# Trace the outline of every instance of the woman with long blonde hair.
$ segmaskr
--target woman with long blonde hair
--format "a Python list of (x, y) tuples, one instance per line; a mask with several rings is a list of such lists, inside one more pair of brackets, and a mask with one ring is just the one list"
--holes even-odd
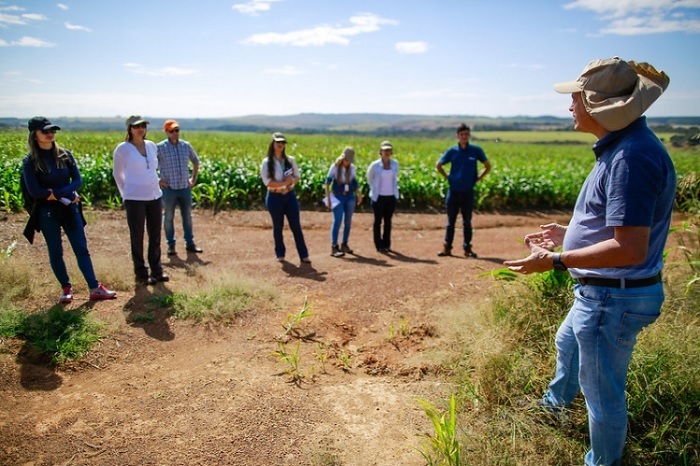
[[(352, 217), (356, 206), (362, 202), (362, 193), (357, 189), (359, 185), (356, 176), (356, 168), (354, 162), (355, 150), (351, 147), (345, 147), (341, 155), (335, 160), (328, 173), (326, 181), (326, 206), (333, 214), (333, 222), (331, 230), (331, 256), (340, 258), (346, 254), (353, 254), (353, 250), (348, 245), (352, 222)], [(340, 226), (344, 221), (344, 225), (341, 245), (337, 244), (340, 230)]]

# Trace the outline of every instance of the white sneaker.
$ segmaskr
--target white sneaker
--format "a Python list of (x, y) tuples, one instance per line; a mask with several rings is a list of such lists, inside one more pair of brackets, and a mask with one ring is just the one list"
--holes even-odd
[(98, 287), (90, 289), (90, 293), (89, 298), (91, 300), (105, 300), (112, 299), (116, 298), (116, 292), (107, 289), (100, 283)]

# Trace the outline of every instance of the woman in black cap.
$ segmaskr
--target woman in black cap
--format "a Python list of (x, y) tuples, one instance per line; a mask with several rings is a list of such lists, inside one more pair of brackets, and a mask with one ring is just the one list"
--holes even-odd
[[(148, 121), (139, 116), (130, 116), (126, 121), (126, 140), (119, 144), (113, 153), (113, 176), (124, 203), (130, 234), (131, 252), (136, 280), (153, 285), (158, 281), (165, 282), (170, 279), (163, 271), (161, 256), (162, 207), (161, 201), (162, 193), (159, 185), (157, 147), (155, 143), (145, 139)], [(144, 234), (144, 224), (148, 235), (148, 266), (145, 265), (143, 248)]]
[(299, 169), (294, 159), (286, 155), (286, 137), (281, 133), (277, 132), (272, 135), (272, 139), (268, 148), (267, 155), (261, 165), (261, 177), (267, 188), (267, 193), (265, 201), (273, 223), (273, 234), (275, 245), (275, 253), (278, 261), (284, 261), (286, 250), (283, 238), (284, 219), (286, 217), (295, 240), (296, 248), (302, 263), (311, 263), (301, 227), (300, 218), (300, 210), (294, 187), (300, 180)]
[(55, 141), (55, 134), (61, 128), (44, 117), (34, 117), (28, 121), (29, 136), (27, 140), (29, 152), (23, 161), (22, 177), (30, 197), (34, 201), (25, 235), (32, 244), (35, 231), (41, 231), (45, 239), (52, 269), (62, 288), (62, 292), (59, 303), (71, 303), (73, 299), (73, 290), (63, 257), (61, 230), (65, 233), (75, 254), (78, 265), (89, 287), (89, 297), (92, 301), (116, 298), (116, 292), (108, 290), (97, 280), (89, 252), (84, 229), (85, 223), (77, 190), (83, 185), (81, 176), (71, 152), (59, 146)]

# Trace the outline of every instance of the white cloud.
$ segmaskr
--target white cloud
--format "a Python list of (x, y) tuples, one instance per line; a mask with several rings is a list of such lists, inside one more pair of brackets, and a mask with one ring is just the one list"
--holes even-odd
[(659, 17), (630, 17), (622, 19), (614, 20), (606, 27), (602, 28), (600, 32), (605, 34), (631, 36), (632, 35), (655, 34), (677, 32), (700, 33), (700, 20), (669, 20)]
[(64, 22), (65, 27), (70, 30), (76, 30), (88, 32), (92, 32), (91, 29), (88, 28), (83, 26), (78, 25), (74, 25), (70, 23), (66, 22), (65, 24)]
[(576, 0), (565, 5), (564, 9), (581, 9), (593, 11), (598, 14), (601, 21), (607, 22), (608, 26), (601, 28), (600, 33), (614, 35), (636, 35), (666, 33), (673, 32), (700, 33), (700, 19), (696, 19), (694, 10), (700, 9), (700, 0), (618, 0), (614, 1), (604, 0)]
[(178, 67), (170, 66), (154, 69), (148, 69), (137, 63), (126, 63), (122, 66), (129, 69), (136, 74), (141, 74), (154, 77), (173, 76), (189, 76), (199, 74), (199, 70)]
[(273, 68), (264, 70), (264, 74), (273, 74), (290, 76), (303, 74), (303, 71), (293, 66), (287, 65), (280, 68)]
[(59, 2), (56, 6), (60, 9), (65, 11), (66, 10), (70, 9), (69, 8), (66, 4), (60, 3)]
[(24, 8), (14, 5), (6, 7), (0, 7), (0, 11), (25, 11), (25, 8)]
[(428, 48), (427, 43), (420, 41), (413, 42), (399, 42), (395, 44), (396, 50), (401, 54), (422, 54), (427, 52)]
[(22, 17), (30, 20), (39, 21), (47, 20), (47, 17), (44, 15), (27, 13), (29, 14), (23, 14), (21, 15)]
[(275, 2), (282, 1), (280, 0), (251, 0), (246, 3), (242, 3), (234, 4), (232, 8), (240, 13), (255, 16), (259, 15), (260, 12), (265, 12), (271, 10), (271, 4)]
[(23, 25), (27, 23), (20, 16), (7, 14), (0, 14), (0, 27), (5, 27), (8, 25)]
[(44, 41), (40, 39), (27, 36), (24, 36), (17, 41), (13, 41), (9, 44), (13, 46), (30, 47), (54, 47), (55, 44)]
[(255, 34), (242, 41), (243, 44), (266, 45), (318, 46), (333, 44), (346, 45), (350, 42), (349, 38), (356, 35), (378, 31), (382, 25), (397, 25), (397, 21), (385, 19), (370, 13), (363, 13), (349, 18), (350, 26), (333, 26), (325, 25), (283, 33), (269, 33)]
[(0, 40), (0, 47), (6, 47), (10, 45), (11, 44), (9, 44), (5, 41), (1, 39)]

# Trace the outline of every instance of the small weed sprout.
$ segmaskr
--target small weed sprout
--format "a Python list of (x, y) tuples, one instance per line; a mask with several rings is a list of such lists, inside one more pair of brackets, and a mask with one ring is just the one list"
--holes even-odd
[(341, 365), (341, 369), (345, 372), (349, 372), (352, 368), (352, 357), (351, 355), (348, 351), (344, 350), (338, 355), (338, 360), (340, 361)]
[(8, 247), (3, 250), (2, 251), (2, 256), (3, 258), (7, 258), (11, 257), (17, 245), (17, 241), (15, 239)]
[(408, 318), (406, 318), (400, 322), (399, 327), (399, 333), (404, 337), (410, 337), (412, 329), (411, 328)]
[(325, 366), (329, 356), (328, 352), (322, 343), (316, 343), (316, 350), (313, 352), (316, 358), (319, 362), (321, 366), (321, 370), (325, 375), (326, 371)]
[(285, 330), (284, 335), (290, 336), (301, 337), (300, 326), (303, 321), (308, 318), (314, 315), (310, 310), (311, 306), (308, 302), (307, 298), (305, 298), (302, 307), (299, 312), (295, 314), (291, 313), (288, 315), (283, 327)]
[(422, 449), (418, 450), (422, 455), (426, 461), (428, 466), (462, 466), (461, 451), (461, 445), (457, 437), (456, 406), (455, 396), (453, 394), (450, 399), (450, 407), (448, 413), (440, 413), (436, 407), (426, 400), (420, 399), (417, 400), (421, 405), (425, 413), (433, 423), (434, 431), (433, 435), (423, 434), (426, 439)]
[(273, 352), (272, 355), (276, 356), (280, 362), (286, 363), (286, 368), (283, 372), (291, 376), (290, 382), (300, 386), (306, 376), (300, 371), (300, 366), (299, 343), (298, 343), (293, 351), (288, 352), (286, 346), (279, 342), (277, 351)]

